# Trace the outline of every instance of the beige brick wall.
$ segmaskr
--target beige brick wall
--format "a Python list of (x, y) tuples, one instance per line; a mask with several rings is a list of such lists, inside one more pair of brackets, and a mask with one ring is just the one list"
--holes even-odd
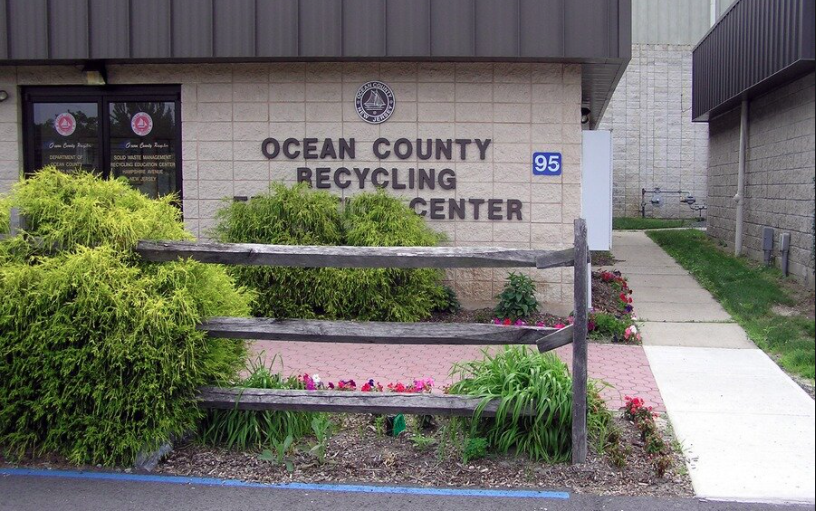
[[(562, 248), (572, 242), (572, 220), (580, 215), (581, 185), (580, 66), (555, 64), (454, 63), (267, 63), (262, 64), (109, 66), (109, 84), (170, 83), (182, 84), (183, 179), (185, 219), (190, 231), (204, 237), (225, 197), (254, 195), (266, 189), (272, 181), (296, 182), (296, 167), (394, 167), (405, 173), (409, 167), (451, 168), (457, 174), (456, 190), (408, 190), (397, 192), (406, 197), (443, 198), (521, 199), (523, 221), (488, 221), (483, 209), (480, 220), (474, 220), (469, 210), (466, 220), (432, 221), (431, 226), (447, 235), (451, 244), (462, 246), (497, 246), (521, 248)], [(0, 189), (7, 189), (20, 173), (19, 86), (82, 83), (78, 67), (36, 67), (0, 68), (0, 85), (13, 93), (11, 100), (0, 105), (0, 144)], [(390, 138), (492, 139), (483, 162), (472, 145), (467, 160), (460, 160), (455, 150), (453, 161), (376, 159), (370, 147), (378, 137)], [(261, 140), (270, 136), (282, 140), (289, 137), (356, 138), (357, 155), (353, 162), (278, 159), (266, 160), (261, 151)], [(377, 79), (386, 82), (394, 91), (397, 106), (391, 119), (380, 125), (368, 125), (356, 115), (353, 98), (361, 83)], [(490, 301), (501, 289), (507, 270), (451, 271), (451, 281), (463, 302), (474, 305)], [(572, 271), (568, 269), (528, 272), (537, 280), (539, 298), (559, 313), (571, 309)], [(564, 174), (559, 177), (532, 177), (531, 158), (534, 151), (562, 152)], [(344, 196), (359, 190), (354, 186), (335, 192)]]
[[(781, 263), (779, 250), (781, 233), (791, 233), (790, 270), (793, 277), (814, 288), (814, 188), (816, 152), (816, 75), (812, 73), (750, 102), (749, 113), (746, 174), (745, 178), (744, 251), (750, 258), (763, 260), (762, 227), (772, 227), (775, 231), (773, 256), (778, 267)], [(710, 146), (708, 199), (710, 203), (708, 214), (708, 234), (734, 249), (736, 207), (733, 198), (737, 190), (740, 107), (710, 121)]]
[[(611, 130), (613, 135), (613, 213), (615, 217), (627, 217), (640, 216), (641, 190), (660, 187), (664, 190), (682, 190), (690, 192), (703, 204), (706, 196), (706, 166), (708, 154), (708, 131), (706, 123), (693, 123), (691, 119), (692, 45), (656, 44), (635, 44), (632, 48), (632, 58), (614, 93), (599, 128)], [(680, 201), (680, 195), (665, 195), (663, 207), (654, 208), (647, 201), (646, 216), (663, 218), (694, 217), (698, 214)]]

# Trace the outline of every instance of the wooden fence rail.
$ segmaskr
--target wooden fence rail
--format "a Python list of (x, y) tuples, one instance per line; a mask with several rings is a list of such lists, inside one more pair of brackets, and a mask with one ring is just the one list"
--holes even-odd
[(461, 247), (381, 247), (278, 245), (206, 243), (171, 241), (139, 241), (136, 251), (146, 260), (159, 262), (175, 260), (179, 258), (190, 258), (206, 263), (320, 268), (324, 267), (345, 268), (473, 268), (496, 267), (533, 267), (541, 269), (574, 265), (574, 248), (556, 251), (500, 249)]
[[(198, 399), (201, 406), (209, 408), (226, 409), (235, 409), (238, 402), (238, 408), (245, 410), (287, 410), (309, 412), (328, 412), (394, 414), (401, 413), (421, 415), (472, 416), (482, 401), (481, 398), (441, 394), (402, 394), (373, 392), (321, 390), (317, 391), (205, 387), (200, 389)], [(498, 401), (492, 400), (485, 405), (482, 416), (494, 417), (498, 408)], [(522, 415), (535, 415), (533, 409), (523, 411)]]
[[(485, 324), (400, 323), (302, 320), (280, 320), (268, 318), (210, 317), (197, 327), (211, 337), (345, 343), (436, 345), (536, 345), (540, 353), (573, 343), (572, 463), (585, 463), (587, 454), (587, 296), (589, 255), (585, 220), (576, 219), (573, 248), (557, 251), (456, 247), (354, 247), (200, 243), (168, 241), (139, 241), (136, 250), (145, 260), (158, 262), (189, 258), (205, 263), (299, 267), (376, 268), (444, 268), (533, 267), (538, 269), (574, 266), (574, 324), (561, 329), (529, 327), (509, 327)], [(472, 416), (482, 402), (480, 398), (446, 395), (280, 390), (205, 387), (200, 390), (198, 398), (201, 407), (254, 410), (285, 410), (362, 413), (411, 413), (415, 414)], [(12, 209), (10, 236), (18, 235), (25, 227), (25, 222), (17, 210)], [(499, 402), (494, 401), (486, 404), (482, 412), (485, 417), (495, 415)]]
[[(587, 455), (587, 295), (589, 254), (585, 220), (576, 219), (573, 248), (556, 251), (458, 247), (355, 247), (201, 243), (166, 241), (139, 241), (136, 251), (146, 260), (159, 262), (190, 258), (204, 263), (298, 267), (377, 268), (445, 268), (532, 267), (540, 269), (574, 265), (575, 324), (558, 330), (527, 327), (508, 327), (480, 324), (396, 323), (301, 320), (279, 320), (268, 318), (210, 318), (198, 327), (212, 337), (347, 343), (402, 344), (506, 345), (535, 344), (542, 353), (573, 342), (573, 366), (572, 459), (574, 463), (584, 463)], [(222, 389), (209, 388), (201, 390), (200, 401), (202, 406), (223, 408), (381, 413), (408, 413), (472, 416), (481, 400), (460, 396), (399, 395), (371, 393), (315, 392), (284, 390), (267, 391), (259, 389)], [(497, 402), (486, 407), (495, 413)]]

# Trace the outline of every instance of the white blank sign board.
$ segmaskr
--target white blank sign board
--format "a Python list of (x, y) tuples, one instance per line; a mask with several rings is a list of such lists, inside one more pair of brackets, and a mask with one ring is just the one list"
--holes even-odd
[(588, 239), (589, 249), (595, 251), (607, 251), (611, 249), (612, 231), (612, 139), (610, 131), (596, 130), (583, 130), (582, 166), (582, 216), (586, 219), (588, 231)]

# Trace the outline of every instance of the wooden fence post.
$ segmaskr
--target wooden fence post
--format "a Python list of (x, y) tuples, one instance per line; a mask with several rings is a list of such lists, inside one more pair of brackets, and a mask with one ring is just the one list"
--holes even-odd
[(10, 210), (10, 226), (9, 235), (12, 237), (16, 236), (20, 234), (21, 230), (25, 229), (25, 222), (23, 217), (20, 213), (19, 208), (13, 206)]
[(573, 399), (572, 422), (572, 464), (581, 464), (586, 462), (587, 454), (587, 325), (588, 316), (587, 303), (588, 252), (586, 221), (580, 217), (574, 221), (575, 236), (574, 241), (574, 317), (573, 340)]

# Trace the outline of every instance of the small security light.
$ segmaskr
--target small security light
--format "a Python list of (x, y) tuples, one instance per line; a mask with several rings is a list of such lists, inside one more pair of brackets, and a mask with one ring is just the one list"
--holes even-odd
[(106, 85), (106, 73), (104, 64), (90, 63), (84, 66), (82, 70), (85, 77), (85, 81), (87, 85), (92, 85), (101, 86)]
[(0, 102), (3, 102), (9, 98), (9, 95), (7, 91), (5, 90), (0, 90)]
[(586, 124), (589, 122), (590, 118), (591, 111), (590, 109), (585, 107), (581, 107), (581, 124)]

